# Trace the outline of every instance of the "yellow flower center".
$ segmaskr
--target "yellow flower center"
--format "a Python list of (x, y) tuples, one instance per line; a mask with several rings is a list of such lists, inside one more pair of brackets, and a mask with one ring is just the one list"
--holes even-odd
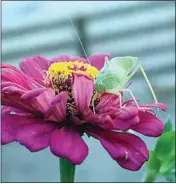
[(56, 62), (52, 64), (51, 65), (48, 70), (47, 74), (52, 84), (52, 86), (55, 90), (58, 93), (63, 90), (65, 90), (69, 91), (70, 89), (71, 80), (74, 73), (75, 74), (79, 74), (84, 75), (91, 78), (92, 80), (93, 78), (94, 81), (98, 74), (98, 69), (88, 64), (82, 62), (76, 61), (70, 61), (66, 62)]
[(95, 79), (98, 74), (98, 69), (94, 67), (89, 64), (83, 63), (84, 62), (74, 61), (71, 61), (67, 62), (59, 62), (51, 64), (51, 65), (48, 70), (48, 73), (49, 77), (55, 80), (56, 80), (61, 77), (65, 79), (72, 76), (72, 74), (82, 74), (88, 76), (93, 79)]

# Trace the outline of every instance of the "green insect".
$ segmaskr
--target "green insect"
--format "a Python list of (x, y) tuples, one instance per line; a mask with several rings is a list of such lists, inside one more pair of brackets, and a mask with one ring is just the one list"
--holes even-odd
[(116, 57), (112, 59), (109, 61), (107, 57), (105, 59), (105, 63), (102, 69), (100, 70), (98, 75), (95, 81), (96, 92), (94, 100), (98, 94), (106, 91), (107, 92), (115, 94), (119, 94), (120, 100), (120, 104), (121, 102), (121, 91), (125, 91), (129, 92), (137, 106), (139, 109), (139, 106), (131, 90), (128, 88), (125, 89), (125, 87), (128, 81), (132, 78), (135, 73), (139, 70), (141, 71), (144, 77), (151, 92), (154, 99), (155, 103), (157, 103), (157, 99), (152, 87), (146, 74), (146, 73), (141, 65), (139, 65), (132, 71), (133, 68), (137, 63), (138, 58), (136, 57), (130, 57), (126, 56), (128, 57)]
[[(112, 59), (109, 61), (107, 57), (105, 59), (105, 63), (102, 69), (100, 70), (98, 75), (95, 81), (95, 84), (96, 92), (92, 100), (93, 111), (95, 112), (94, 107), (94, 102), (98, 95), (98, 93), (107, 92), (115, 94), (119, 94), (120, 101), (120, 105), (121, 107), (122, 103), (121, 91), (125, 91), (129, 92), (138, 108), (140, 108), (132, 92), (129, 88), (125, 88), (125, 87), (127, 83), (139, 69), (142, 73), (145, 79), (154, 99), (155, 103), (157, 103), (157, 99), (151, 85), (145, 72), (142, 66), (140, 65), (139, 65), (132, 71), (133, 68), (137, 62), (138, 58), (136, 57), (116, 57)], [(87, 55), (82, 43), (75, 26), (71, 18), (69, 16), (69, 19), (76, 35), (79, 41), (84, 53), (87, 59)]]

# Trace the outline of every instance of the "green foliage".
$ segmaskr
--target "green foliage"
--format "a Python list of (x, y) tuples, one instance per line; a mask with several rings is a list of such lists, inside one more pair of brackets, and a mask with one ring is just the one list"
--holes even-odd
[(172, 125), (171, 120), (169, 115), (167, 122), (165, 123), (165, 127), (164, 132), (167, 132), (172, 130)]
[(148, 162), (146, 163), (147, 169), (147, 175), (145, 181), (146, 182), (151, 182), (155, 180), (157, 176), (161, 176), (165, 177), (165, 179), (171, 182), (175, 181), (175, 137), (175, 131), (172, 130), (172, 126), (170, 118), (169, 118), (165, 124), (165, 129), (163, 134), (158, 138), (154, 151), (150, 151), (150, 158)]

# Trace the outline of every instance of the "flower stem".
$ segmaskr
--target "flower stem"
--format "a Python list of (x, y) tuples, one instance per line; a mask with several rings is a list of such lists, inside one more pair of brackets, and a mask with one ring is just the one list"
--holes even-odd
[(73, 183), (74, 181), (75, 169), (75, 165), (74, 165), (68, 161), (68, 160), (64, 158), (60, 158), (60, 182), (68, 182)]
[(151, 172), (148, 172), (144, 180), (144, 183), (149, 183), (154, 182), (157, 176), (158, 175)]

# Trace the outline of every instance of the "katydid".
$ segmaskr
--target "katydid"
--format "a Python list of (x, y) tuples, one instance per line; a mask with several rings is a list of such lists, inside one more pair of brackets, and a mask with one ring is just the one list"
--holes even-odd
[[(129, 92), (138, 108), (139, 108), (139, 106), (131, 90), (126, 88), (125, 90), (125, 86), (127, 83), (139, 69), (142, 73), (151, 92), (154, 99), (155, 103), (157, 103), (157, 99), (152, 87), (146, 74), (146, 73), (141, 65), (139, 65), (132, 71), (133, 68), (137, 62), (138, 58), (136, 57), (130, 57), (126, 56), (128, 57), (116, 57), (112, 59), (109, 61), (107, 57), (105, 59), (105, 63), (103, 67), (99, 72), (98, 76), (97, 76), (95, 81), (96, 93), (97, 94), (99, 93), (106, 92), (115, 94), (119, 94), (120, 100), (120, 107), (122, 102), (120, 91), (121, 92), (125, 91)], [(96, 97), (96, 95), (95, 94), (95, 99)]]
[[(107, 92), (115, 94), (119, 94), (120, 102), (120, 106), (122, 106), (122, 97), (120, 92), (126, 91), (129, 92), (138, 108), (139, 108), (139, 106), (131, 90), (127, 88), (125, 90), (125, 86), (130, 79), (132, 78), (135, 73), (139, 70), (141, 71), (151, 92), (154, 99), (155, 103), (157, 103), (157, 99), (152, 87), (147, 76), (145, 71), (141, 65), (139, 65), (132, 71), (133, 68), (137, 62), (138, 58), (136, 57), (130, 57), (126, 56), (128, 57), (116, 57), (110, 60), (106, 57), (105, 59), (105, 63), (103, 67), (99, 72), (98, 76), (96, 77), (95, 84), (96, 91), (93, 97), (92, 102), (93, 110), (95, 113), (94, 106), (94, 102), (98, 95), (98, 93)], [(77, 31), (71, 18), (69, 16), (69, 19), (76, 35), (80, 43), (84, 53), (89, 63), (87, 56), (87, 55), (80, 38)]]

